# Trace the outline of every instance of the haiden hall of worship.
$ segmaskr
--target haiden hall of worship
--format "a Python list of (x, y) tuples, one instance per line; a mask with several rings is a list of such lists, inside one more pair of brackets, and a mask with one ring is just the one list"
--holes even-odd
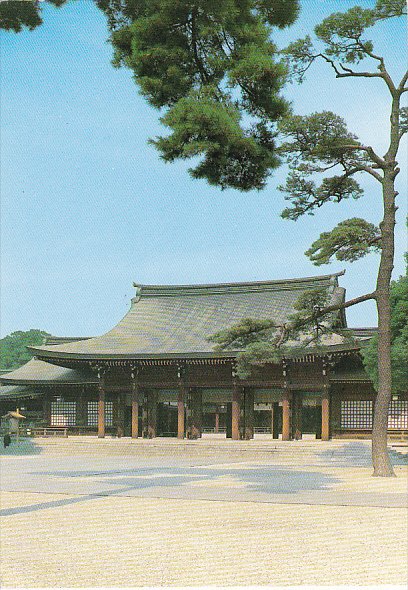
[[(368, 328), (353, 329), (353, 340), (332, 334), (324, 346), (302, 348), (277, 362), (254, 367), (249, 377), (240, 380), (236, 371), (236, 360), (240, 350), (216, 351), (209, 337), (234, 325), (244, 318), (271, 319), (281, 325), (294, 311), (294, 305), (300, 295), (316, 288), (327, 290), (329, 305), (345, 301), (345, 289), (338, 285), (342, 273), (295, 279), (240, 283), (168, 286), (135, 285), (136, 291), (129, 311), (113, 329), (101, 336), (89, 338), (51, 337), (43, 345), (31, 348), (34, 357), (22, 367), (0, 376), (0, 415), (18, 407), (25, 417), (24, 424), (31, 432), (82, 434), (153, 438), (166, 436), (195, 439), (210, 431), (234, 439), (252, 439), (257, 432), (285, 440), (298, 439), (307, 434), (326, 440), (336, 437), (356, 438), (370, 436), (376, 394), (362, 363), (361, 350), (376, 330)], [(408, 394), (392, 396), (388, 424), (390, 436), (400, 437), (408, 435)], [(337, 327), (347, 328), (346, 317), (343, 309), (331, 316)]]

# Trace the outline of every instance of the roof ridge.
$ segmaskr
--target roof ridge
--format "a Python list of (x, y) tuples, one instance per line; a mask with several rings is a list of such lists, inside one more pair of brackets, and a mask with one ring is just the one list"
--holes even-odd
[(232, 293), (252, 291), (271, 290), (278, 288), (282, 289), (286, 286), (293, 289), (298, 284), (302, 287), (308, 283), (315, 283), (321, 281), (336, 281), (338, 276), (342, 276), (345, 272), (344, 270), (339, 272), (325, 275), (264, 281), (235, 282), (227, 283), (191, 284), (175, 285), (148, 285), (137, 283), (132, 283), (136, 290), (136, 299), (145, 296), (167, 296), (197, 293), (196, 294)]

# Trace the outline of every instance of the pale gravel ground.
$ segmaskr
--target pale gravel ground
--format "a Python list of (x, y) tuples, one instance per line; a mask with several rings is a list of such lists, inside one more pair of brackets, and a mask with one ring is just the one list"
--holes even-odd
[[(112, 586), (215, 585), (384, 584), (405, 584), (407, 579), (407, 532), (406, 513), (404, 509), (364, 507), (281, 505), (249, 503), (114, 497), (99, 497), (92, 500), (5, 518), (1, 531), (2, 587)], [(35, 504), (68, 498), (68, 496), (4, 492), (2, 500), (3, 508)]]
[[(367, 444), (350, 454), (347, 466), (322, 459), (321, 450), (336, 450), (340, 459), (347, 451), (347, 444), (315, 443), (307, 453), (305, 448), (283, 445), (289, 452), (266, 457), (262, 452), (250, 458), (245, 452), (218, 458), (218, 464), (208, 460), (215, 475), (203, 480), (199, 472), (207, 462), (205, 452), (194, 451), (194, 461), (185, 458), (183, 464), (195, 465), (196, 475), (189, 474), (187, 498), (151, 497), (122, 495), (98, 496), (86, 491), (86, 485), (95, 486), (101, 476), (88, 475), (86, 481), (69, 478), (78, 488), (68, 495), (68, 478), (58, 477), (61, 487), (47, 492), (36, 472), (61, 457), (61, 469), (76, 457), (78, 469), (86, 469), (88, 458), (80, 453), (68, 460), (69, 440), (53, 445), (39, 441), (43, 454), (30, 457), (3, 457), (2, 468), (8, 467), (8, 483), (1, 495), (2, 510), (26, 508), (26, 512), (4, 515), (1, 530), (1, 587), (87, 587), (301, 585), (370, 585), (383, 584), (406, 585), (408, 578), (408, 521), (406, 508), (391, 507), (393, 495), (407, 494), (407, 466), (396, 465), (397, 478), (373, 478), (366, 460)], [(335, 476), (324, 493), (316, 491), (320, 504), (286, 503), (275, 496), (272, 501), (239, 501), (239, 495), (244, 492), (246, 478), (234, 476), (236, 472), (272, 464), (291, 464), (284, 473), (286, 478), (296, 464), (297, 471)], [(95, 447), (94, 463), (102, 470), (131, 461), (130, 456), (114, 457), (129, 446), (125, 441), (105, 441), (101, 444), (94, 442), (85, 444), (84, 451)], [(382, 502), (382, 506), (324, 505), (326, 495), (338, 491), (351, 495), (357, 491)], [(231, 491), (230, 501), (197, 499), (197, 495), (212, 487)], [(19, 467), (31, 477), (38, 477), (38, 492), (25, 490)], [(165, 452), (169, 458), (174, 458), (175, 445), (169, 444)], [(142, 477), (155, 479), (155, 473)], [(198, 455), (205, 460), (197, 464)]]

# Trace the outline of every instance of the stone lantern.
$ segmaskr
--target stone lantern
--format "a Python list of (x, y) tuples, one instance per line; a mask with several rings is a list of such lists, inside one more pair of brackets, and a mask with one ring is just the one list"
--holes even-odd
[(21, 420), (27, 418), (21, 414), (17, 407), (16, 411), (10, 411), (2, 417), (6, 420), (7, 427), (9, 434), (16, 434), (18, 441), (19, 433), (19, 425)]

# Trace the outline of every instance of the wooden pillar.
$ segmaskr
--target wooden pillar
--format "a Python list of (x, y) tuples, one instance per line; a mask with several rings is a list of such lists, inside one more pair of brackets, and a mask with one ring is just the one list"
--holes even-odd
[(233, 383), (232, 396), (231, 428), (232, 434), (232, 440), (240, 440), (240, 416), (241, 408), (240, 391), (235, 379)]
[(196, 402), (196, 418), (195, 423), (197, 430), (197, 438), (202, 438), (203, 416), (203, 397), (201, 388), (196, 388), (195, 392)]
[(279, 437), (278, 425), (278, 421), (279, 403), (277, 402), (272, 402), (271, 405), (271, 428), (272, 438), (274, 439), (278, 439)]
[(187, 398), (187, 438), (192, 439), (196, 439), (202, 437), (202, 391), (198, 388), (189, 388)]
[(157, 430), (157, 394), (156, 390), (150, 390), (148, 396), (148, 415), (147, 438), (155, 438)]
[(50, 397), (46, 394), (45, 393), (43, 400), (43, 407), (44, 421), (46, 426), (51, 426), (51, 401)]
[(87, 426), (87, 402), (85, 398), (86, 393), (85, 392), (85, 388), (82, 386), (78, 396), (77, 403), (76, 421), (79, 428), (79, 432), (81, 432), (81, 427), (83, 428)]
[(286, 441), (291, 440), (291, 393), (289, 387), (289, 369), (287, 360), (283, 359), (282, 364), (283, 385), (282, 408), (282, 440)]
[(216, 407), (215, 416), (215, 428), (214, 432), (217, 433), (219, 433), (219, 409), (220, 408)]
[(291, 439), (291, 419), (290, 396), (290, 390), (286, 387), (283, 392), (282, 403), (282, 440), (287, 441)]
[(246, 441), (254, 438), (254, 392), (252, 388), (245, 387), (244, 392), (244, 428), (243, 437)]
[(232, 403), (227, 401), (226, 406), (226, 438), (232, 438)]
[(180, 365), (177, 368), (177, 374), (179, 389), (178, 387), (177, 410), (178, 414), (177, 419), (177, 439), (184, 439), (185, 433), (185, 382), (184, 377), (185, 367)]
[(98, 392), (99, 390), (98, 409), (98, 438), (104, 438), (105, 436), (105, 388), (104, 377), (98, 375), (99, 377)]
[(180, 383), (179, 386), (177, 405), (178, 409), (178, 422), (177, 439), (184, 439), (185, 431), (185, 388), (184, 383)]
[(295, 439), (297, 440), (302, 438), (302, 411), (303, 407), (302, 392), (297, 392), (293, 394), (293, 434)]
[(137, 370), (133, 369), (131, 373), (131, 428), (131, 438), (138, 438), (139, 434), (139, 425), (138, 421), (139, 409), (139, 402), (138, 398), (139, 394), (139, 390), (137, 376)]
[(117, 433), (118, 439), (124, 435), (125, 401), (125, 392), (120, 392), (117, 399)]
[(330, 440), (330, 389), (328, 384), (324, 386), (322, 394), (322, 421), (321, 440), (326, 441)]
[(146, 390), (144, 390), (143, 393), (142, 415), (142, 434), (143, 438), (148, 438), (148, 402), (149, 402), (148, 398), (148, 394)]

